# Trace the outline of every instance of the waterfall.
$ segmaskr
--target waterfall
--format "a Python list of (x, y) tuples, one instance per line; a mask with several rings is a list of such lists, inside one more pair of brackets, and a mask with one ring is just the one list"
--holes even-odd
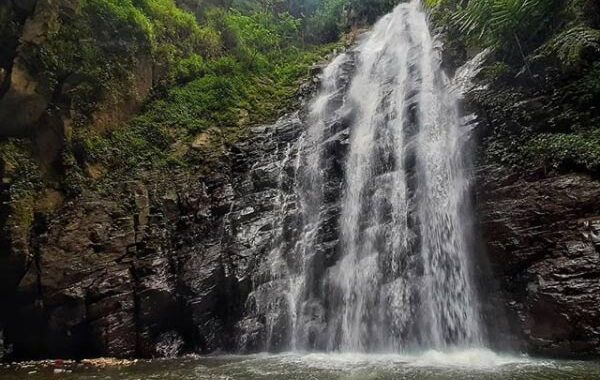
[[(472, 215), (469, 205), (469, 124), (459, 113), (460, 85), (453, 85), (441, 69), (437, 45), (428, 28), (427, 17), (418, 0), (398, 5), (392, 13), (382, 18), (354, 49), (337, 57), (323, 72), (321, 89), (309, 106), (304, 122), (305, 130), (293, 147), (289, 147), (281, 169), (283, 177), (287, 173), (292, 186), (282, 186), (283, 199), (281, 224), (268, 259), (268, 273), (251, 296), (257, 313), (264, 315), (266, 350), (304, 350), (376, 352), (477, 347), (484, 344), (473, 272)], [(460, 70), (463, 81), (476, 69)]]

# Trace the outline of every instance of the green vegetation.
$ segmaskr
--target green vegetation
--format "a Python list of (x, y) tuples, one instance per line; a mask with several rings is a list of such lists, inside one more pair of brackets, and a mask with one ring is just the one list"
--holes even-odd
[(217, 56), (204, 56), (193, 53), (171, 65), (172, 69), (171, 75), (175, 85), (167, 88), (145, 106), (144, 112), (124, 126), (102, 136), (87, 129), (75, 136), (75, 143), (85, 148), (87, 161), (101, 163), (112, 171), (143, 167), (170, 166), (181, 166), (187, 163), (198, 161), (196, 153), (181, 148), (181, 144), (188, 144), (201, 133), (216, 128), (220, 131), (221, 140), (216, 149), (223, 143), (232, 143), (245, 134), (247, 125), (273, 120), (292, 103), (298, 87), (308, 74), (310, 65), (321, 60), (332, 49), (332, 45), (314, 46), (301, 46), (299, 21), (286, 14), (276, 16), (263, 12), (244, 14), (234, 10), (229, 11), (213, 10), (205, 14), (206, 29), (220, 38), (221, 55)]
[[(133, 0), (127, 1), (88, 0), (74, 18), (67, 21), (54, 41), (73, 41), (72, 45), (51, 50), (54, 57), (69, 56), (68, 52), (83, 51), (82, 55), (61, 64), (47, 65), (43, 68), (54, 75), (83, 71), (89, 80), (71, 91), (74, 108), (86, 111), (88, 115), (111, 94), (123, 94), (135, 89), (132, 73), (150, 50), (154, 69), (154, 96), (148, 101), (139, 115), (124, 125), (98, 129), (84, 127), (90, 121), (84, 118), (73, 134), (72, 145), (77, 153), (77, 164), (84, 170), (91, 165), (101, 165), (104, 171), (112, 174), (144, 168), (208, 165), (211, 157), (223, 150), (223, 146), (234, 142), (246, 135), (248, 125), (274, 120), (294, 103), (294, 96), (300, 84), (306, 79), (311, 65), (322, 60), (334, 47), (341, 34), (353, 26), (369, 23), (392, 7), (397, 1), (383, 0), (326, 0), (297, 2), (257, 1), (206, 4), (195, 16), (175, 6), (173, 0)], [(123, 44), (125, 51), (110, 48), (110, 41), (117, 41), (121, 35), (132, 36), (134, 41)], [(90, 48), (76, 45), (82, 30), (87, 34), (95, 30), (89, 40)], [(97, 30), (116, 31), (107, 36), (106, 44), (98, 42)], [(191, 143), (198, 139), (209, 139), (205, 146), (190, 150)], [(108, 51), (93, 50), (91, 46), (105, 47), (109, 47)], [(97, 66), (99, 61), (111, 62), (110, 66)], [(209, 133), (211, 138), (203, 137), (203, 133)]]
[(537, 60), (541, 59), (546, 60), (551, 59), (556, 61), (563, 71), (567, 72), (580, 71), (588, 64), (588, 54), (593, 55), (600, 51), (600, 30), (594, 29), (587, 26), (580, 25), (564, 30), (551, 39), (536, 51), (537, 55), (532, 59)]
[(578, 79), (571, 78), (564, 87), (556, 91), (561, 96), (556, 101), (562, 103), (563, 107), (560, 114), (555, 116), (553, 122), (526, 142), (524, 156), (536, 163), (560, 169), (574, 169), (584, 170), (594, 173), (600, 173), (600, 117), (597, 107), (600, 102), (600, 62), (596, 62), (590, 70), (585, 75)]
[(562, 1), (546, 0), (428, 0), (424, 2), (432, 9), (434, 22), (445, 26), (457, 39), (461, 39), (466, 47), (491, 47), (495, 49), (497, 58), (511, 64), (527, 65), (529, 61), (541, 55), (557, 57), (561, 64), (567, 66), (580, 58), (585, 51), (600, 49), (597, 25), (594, 14), (598, 9), (592, 0), (566, 0)]
[(29, 143), (21, 140), (13, 139), (9, 139), (5, 141), (0, 141), (0, 174), (3, 174), (5, 178), (12, 178), (11, 185), (14, 185), (15, 190), (12, 194), (16, 197), (25, 196), (41, 189), (43, 185), (40, 165), (32, 157), (34, 156)]
[[(317, 0), (307, 14), (287, 2), (269, 1), (251, 1), (244, 5), (237, 2), (214, 0), (89, 0), (57, 1), (40, 9), (39, 36), (33, 41), (21, 42), (19, 53), (25, 68), (38, 85), (37, 90), (49, 104), (36, 131), (50, 130), (64, 138), (51, 148), (60, 153), (51, 161), (37, 162), (46, 141), (37, 146), (36, 137), (0, 140), (0, 159), (2, 180), (9, 186), (11, 202), (33, 197), (46, 188), (54, 188), (66, 195), (75, 195), (100, 180), (107, 183), (128, 176), (146, 175), (141, 171), (168, 168), (211, 170), (211, 164), (222, 159), (224, 147), (246, 136), (250, 125), (274, 120), (294, 103), (299, 86), (308, 76), (312, 65), (323, 60), (336, 46), (342, 32), (351, 26), (342, 24), (342, 15), (329, 15), (338, 28), (331, 35), (312, 38), (306, 35), (310, 20), (323, 4)], [(5, 48), (0, 53), (0, 83), (12, 68), (24, 20), (31, 15), (10, 3), (0, 5), (0, 41)], [(0, 98), (6, 88), (0, 85)]]
[(521, 40), (524, 36), (539, 33), (544, 26), (544, 22), (548, 19), (550, 13), (555, 7), (556, 1), (544, 0), (471, 0), (463, 7), (459, 7), (454, 14), (453, 18), (460, 31), (476, 39), (485, 44), (500, 47), (516, 44), (518, 49), (523, 49)]
[(553, 33), (564, 17), (560, 15), (564, 2), (551, 0), (425, 0), (425, 4), (431, 8), (432, 16), (434, 23), (446, 27), (453, 39), (461, 41), (466, 47), (493, 48), (498, 58), (508, 63), (524, 65), (529, 70), (528, 54), (538, 47), (545, 37)]
[[(492, 123), (484, 148), (491, 163), (523, 168), (535, 165), (556, 168), (560, 170), (582, 170), (595, 173), (600, 171), (599, 141), (600, 111), (597, 106), (600, 101), (600, 24), (598, 3), (592, 0), (465, 0), (431, 0), (425, 2), (431, 9), (433, 23), (444, 27), (453, 43), (462, 46), (464, 50), (476, 51), (485, 48), (492, 48), (494, 53), (479, 75), (480, 80), (492, 84), (495, 93), (473, 100), (489, 112)], [(528, 111), (525, 101), (530, 99), (536, 100)]]
[(10, 192), (6, 195), (0, 194), (11, 208), (11, 218), (7, 220), (5, 225), (0, 225), (0, 234), (10, 237), (11, 229), (20, 227), (25, 230), (29, 227), (33, 220), (34, 197), (44, 186), (44, 181), (42, 177), (42, 171), (35, 159), (29, 143), (24, 141), (14, 139), (10, 139), (6, 141), (0, 141), (0, 179), (4, 186), (9, 180)]
[(400, 1), (396, 0), (322, 0), (313, 15), (308, 20), (306, 27), (306, 34), (313, 40), (320, 41), (324, 38), (329, 39), (333, 38), (352, 26), (363, 26), (371, 24), (380, 16), (391, 11)]
[[(58, 2), (56, 8), (49, 7), (44, 38), (39, 42), (23, 45), (22, 53), (27, 70), (41, 82), (38, 89), (50, 103), (47, 112), (49, 119), (69, 119), (68, 127), (64, 131), (68, 151), (59, 158), (66, 161), (54, 167), (85, 170), (88, 165), (102, 164), (108, 173), (118, 168), (123, 170), (186, 164), (189, 158), (182, 146), (188, 144), (205, 131), (218, 129), (223, 143), (231, 143), (243, 136), (248, 125), (274, 119), (293, 103), (297, 87), (307, 76), (311, 65), (322, 60), (331, 51), (342, 34), (355, 26), (366, 25), (393, 7), (397, 0), (308, 0), (294, 1), (272, 0), (247, 1), (243, 0), (80, 0), (72, 2)], [(14, 18), (10, 6), (1, 6), (0, 21)], [(10, 28), (10, 40), (16, 44), (17, 32), (10, 22), (2, 22), (2, 30)], [(139, 115), (123, 124), (133, 114)]]
[[(57, 0), (36, 9), (36, 37), (30, 41), (20, 40), (24, 21), (33, 13), (9, 2), (0, 4), (0, 42), (5, 48), (0, 53), (0, 82), (11, 70), (19, 47), (19, 61), (36, 84), (45, 111), (30, 138), (0, 140), (0, 164), (7, 197), (13, 205), (27, 205), (19, 210), (29, 210), (32, 203), (50, 188), (69, 197), (125, 178), (151, 176), (156, 169), (208, 171), (222, 164), (225, 148), (248, 135), (249, 126), (274, 120), (296, 103), (299, 86), (308, 79), (311, 65), (323, 61), (338, 45), (342, 34), (370, 23), (393, 7), (397, 0)], [(0, 87), (1, 97), (9, 82)]]
[(172, 0), (81, 0), (73, 12), (63, 12), (51, 23), (47, 43), (31, 46), (27, 54), (27, 61), (30, 71), (38, 74), (45, 79), (48, 93), (62, 90), (67, 106), (77, 112), (83, 117), (89, 116), (101, 104), (113, 107), (120, 97), (141, 95), (135, 93), (134, 78), (142, 65), (152, 65), (160, 75), (162, 85), (169, 85), (174, 74), (170, 72), (177, 61), (197, 51), (208, 57), (219, 54), (219, 39), (216, 34), (199, 26), (192, 15), (177, 8)]
[(565, 134), (567, 133), (549, 134), (540, 134), (528, 142), (525, 148), (525, 154), (538, 164), (549, 166), (560, 169), (566, 169), (577, 168), (594, 172), (600, 172), (600, 127), (585, 133)]
[(479, 76), (485, 80), (491, 80), (491, 81), (499, 79), (510, 72), (510, 67), (506, 63), (502, 62), (496, 62), (483, 67), (479, 75)]
[[(368, 25), (395, 6), (400, 0), (177, 0), (79, 0), (68, 4), (48, 20), (48, 35), (43, 43), (25, 45), (23, 52), (27, 68), (44, 83), (41, 88), (51, 99), (47, 115), (49, 120), (68, 117), (70, 123), (64, 132), (66, 142), (63, 154), (51, 167), (60, 171), (61, 183), (75, 192), (84, 179), (157, 168), (203, 167), (220, 155), (226, 146), (244, 138), (250, 125), (274, 120), (294, 103), (299, 84), (307, 78), (311, 65), (324, 59), (343, 33)], [(599, 117), (595, 105), (599, 99), (597, 62), (600, 55), (600, 37), (592, 0), (424, 0), (425, 5), (431, 8), (433, 22), (444, 27), (455, 41), (472, 50), (490, 47), (495, 49), (495, 58), (480, 74), (482, 80), (508, 82), (519, 76), (519, 82), (535, 76), (549, 78), (555, 71), (539, 72), (554, 67), (563, 75), (546, 82), (544, 90), (556, 94), (541, 94), (564, 106), (542, 126), (528, 132), (505, 129), (497, 136), (508, 158), (518, 155), (523, 163), (531, 151), (555, 167), (556, 160), (572, 162), (581, 167), (596, 168), (593, 154), (584, 159), (576, 145), (587, 146), (586, 139), (593, 143)], [(0, 30), (7, 43), (16, 48), (15, 37), (19, 32), (19, 24), (10, 8), (0, 5)], [(523, 149), (511, 148), (509, 141), (519, 141)], [(4, 67), (12, 63), (12, 57), (6, 57)], [(558, 144), (570, 146), (559, 151)]]
[(302, 21), (300, 25), (304, 42), (317, 43), (330, 42), (339, 38), (340, 34), (348, 31), (352, 28), (366, 26), (373, 23), (378, 18), (393, 9), (392, 8), (402, 0), (272, 0), (237, 0), (233, 2), (234, 7), (241, 9), (254, 11), (258, 10), (268, 12), (279, 12), (288, 13)]

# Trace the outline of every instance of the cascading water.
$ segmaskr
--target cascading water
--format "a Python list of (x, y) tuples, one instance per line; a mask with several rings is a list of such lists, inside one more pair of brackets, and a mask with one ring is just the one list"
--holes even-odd
[(267, 350), (311, 350), (369, 352), (478, 347), (484, 343), (472, 273), (471, 213), (469, 206), (468, 154), (469, 126), (459, 114), (459, 95), (441, 69), (435, 42), (428, 29), (427, 17), (418, 0), (402, 4), (378, 22), (353, 51), (341, 55), (324, 70), (321, 91), (310, 105), (305, 124), (309, 126), (294, 146), (289, 147), (281, 168), (282, 176), (291, 171), (293, 184), (281, 198), (281, 224), (268, 260), (267, 277), (250, 297), (256, 305), (256, 312), (265, 316)]

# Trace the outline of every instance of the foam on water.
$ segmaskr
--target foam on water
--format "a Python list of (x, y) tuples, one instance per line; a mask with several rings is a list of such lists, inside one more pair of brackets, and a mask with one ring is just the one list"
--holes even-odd
[[(445, 354), (430, 352), (412, 355), (364, 354), (294, 354), (239, 356), (187, 357), (171, 360), (137, 361), (128, 366), (117, 368), (90, 368), (74, 363), (65, 363), (66, 377), (72, 380), (87, 380), (110, 379), (137, 380), (141, 379), (160, 380), (344, 380), (555, 380), (583, 380), (600, 378), (600, 365), (590, 362), (540, 361), (531, 359), (505, 356), (474, 350), (465, 350)], [(0, 380), (13, 380), (17, 379), (44, 380), (56, 379), (56, 375), (46, 362), (14, 366), (0, 366)]]
[(317, 378), (336, 379), (425, 379), (532, 379), (541, 380), (554, 379), (564, 375), (563, 379), (580, 378), (569, 375), (574, 372), (587, 371), (586, 366), (595, 371), (599, 369), (582, 362), (570, 362), (534, 359), (524, 356), (501, 354), (485, 349), (469, 349), (444, 352), (432, 350), (411, 354), (401, 354), (385, 353), (379, 354), (357, 353), (305, 353), (259, 354), (247, 356), (234, 356), (216, 357), (206, 360), (213, 360), (223, 363), (227, 373), (250, 373), (258, 378), (279, 379), (305, 379), (308, 374)]
[(307, 367), (326, 369), (349, 369), (359, 367), (413, 367), (448, 368), (456, 367), (476, 369), (492, 369), (508, 365), (543, 364), (547, 362), (536, 361), (524, 356), (513, 356), (498, 354), (488, 349), (470, 349), (446, 352), (431, 350), (422, 353), (408, 354), (376, 354), (354, 353), (314, 353), (304, 354), (290, 353), (273, 356), (271, 358), (279, 361), (300, 364)]
[(511, 364), (523, 364), (532, 363), (531, 359), (524, 356), (518, 357), (499, 354), (487, 349), (470, 349), (466, 350), (461, 350), (446, 352), (431, 350), (424, 353), (422, 355), (413, 357), (412, 364), (417, 366), (440, 367), (456, 367), (479, 368), (491, 368), (503, 366)]

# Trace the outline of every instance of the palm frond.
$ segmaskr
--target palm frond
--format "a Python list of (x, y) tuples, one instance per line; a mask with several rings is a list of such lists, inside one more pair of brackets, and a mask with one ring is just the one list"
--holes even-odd
[(543, 17), (550, 8), (554, 0), (469, 0), (467, 4), (456, 11), (453, 16), (452, 20), (461, 32), (476, 37), (481, 40), (506, 40), (505, 36), (512, 36), (516, 34), (518, 30), (530, 26), (534, 23), (540, 23)]

